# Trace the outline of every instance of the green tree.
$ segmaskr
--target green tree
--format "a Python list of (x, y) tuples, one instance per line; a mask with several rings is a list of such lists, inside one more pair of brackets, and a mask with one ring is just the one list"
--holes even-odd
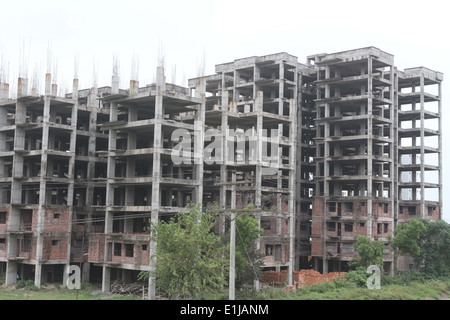
[(413, 218), (406, 223), (398, 225), (394, 232), (394, 236), (393, 240), (391, 240), (393, 248), (399, 251), (399, 254), (404, 255), (408, 254), (416, 259), (420, 256), (420, 250), (419, 241), (421, 234), (425, 232), (426, 228), (422, 221), (418, 219)]
[(422, 271), (440, 276), (444, 276), (450, 274), (450, 225), (446, 222), (442, 220), (432, 221), (423, 219), (422, 222), (427, 230), (420, 235), (419, 242), (420, 251), (417, 259), (422, 267)]
[(432, 221), (425, 219), (418, 219), (414, 218), (405, 223), (398, 226), (394, 233), (394, 237), (392, 241), (393, 247), (398, 250), (401, 255), (409, 254), (413, 258), (418, 269), (424, 272), (436, 275), (448, 275), (450, 272), (450, 225), (442, 220)]
[(201, 212), (199, 204), (188, 204), (188, 213), (180, 213), (166, 222), (161, 220), (151, 226), (152, 241), (156, 241), (157, 245), (155, 258), (157, 263), (155, 273), (146, 272), (140, 273), (140, 279), (144, 279), (154, 275), (156, 288), (164, 292), (171, 298), (183, 298), (194, 297), (201, 292), (213, 291), (221, 288), (226, 282), (224, 277), (227, 261), (222, 257), (223, 249), (219, 244), (221, 238), (212, 232), (216, 222), (214, 211)]
[(252, 284), (253, 280), (260, 279), (262, 262), (261, 259), (263, 255), (259, 251), (256, 246), (256, 241), (262, 233), (263, 231), (259, 226), (257, 221), (248, 213), (239, 216), (236, 220), (236, 251), (235, 255), (236, 277), (236, 288), (239, 289), (243, 286)]
[(382, 260), (384, 248), (384, 243), (379, 241), (372, 241), (369, 237), (363, 236), (358, 236), (355, 245), (355, 249), (360, 257), (354, 258), (349, 262), (349, 267), (355, 269), (361, 267), (366, 268), (371, 265), (378, 265), (380, 268), (380, 270), (383, 270), (383, 265)]

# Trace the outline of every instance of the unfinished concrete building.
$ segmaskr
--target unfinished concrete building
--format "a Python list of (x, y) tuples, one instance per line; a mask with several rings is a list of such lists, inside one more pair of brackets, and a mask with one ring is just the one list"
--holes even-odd
[[(216, 202), (220, 209), (243, 210), (250, 204), (258, 211), (254, 215), (264, 231), (257, 245), (265, 255), (264, 262), (265, 268), (277, 270), (285, 269), (293, 270), (295, 250), (294, 240), (295, 206), (295, 179), (297, 124), (296, 111), (297, 107), (298, 75), (297, 58), (285, 53), (239, 59), (229, 63), (216, 65), (216, 74), (189, 80), (189, 86), (194, 89), (202, 79), (206, 79), (205, 94), (205, 126), (220, 131), (223, 151), (222, 157), (211, 161), (205, 155), (203, 203)], [(225, 220), (221, 220), (220, 233), (224, 233)]]
[(107, 146), (107, 136), (97, 132), (96, 124), (106, 119), (107, 114), (95, 105), (97, 98), (78, 90), (78, 79), (73, 80), (74, 92), (79, 93), (67, 98), (57, 96), (57, 85), (51, 83), (51, 74), (46, 74), (45, 95), (39, 95), (33, 86), (30, 93), (27, 79), (19, 77), (17, 99), (8, 99), (8, 84), (2, 83), (1, 113), (0, 140), (1, 159), (0, 226), (1, 261), (6, 262), (6, 285), (15, 283), (17, 275), (25, 279), (34, 279), (36, 285), (49, 281), (59, 281), (65, 277), (65, 267), (76, 262), (81, 263), (87, 250), (88, 222), (92, 212), (91, 206), (99, 187), (94, 179), (106, 169), (106, 162), (95, 157), (95, 149), (102, 146)]
[[(424, 67), (419, 67), (398, 71), (396, 80), (398, 91), (397, 99), (398, 111), (398, 141), (397, 161), (398, 167), (398, 211), (395, 218), (401, 224), (411, 218), (441, 219), (442, 215), (442, 131), (441, 114), (442, 106), (441, 83), (443, 79), (443, 74)], [(399, 257), (398, 268), (405, 270), (413, 268), (413, 259), (409, 257)]]
[[(128, 92), (120, 90), (116, 84), (118, 80), (114, 76), (111, 94), (102, 98), (103, 103), (109, 105), (109, 122), (99, 126), (101, 131), (108, 132), (108, 146), (99, 156), (107, 159), (106, 190), (105, 203), (101, 203), (103, 212), (104, 230), (100, 233), (90, 233), (89, 246), (89, 262), (102, 267), (102, 282), (104, 291), (109, 291), (112, 280), (136, 281), (139, 272), (149, 270), (155, 265), (149, 264), (149, 253), (156, 249), (156, 244), (150, 240), (149, 229), (149, 221), (155, 222), (159, 219), (167, 219), (184, 210), (189, 202), (201, 202), (203, 183), (203, 162), (195, 157), (200, 153), (194, 148), (203, 146), (192, 142), (187, 146), (188, 152), (193, 152), (187, 161), (177, 164), (173, 162), (172, 151), (177, 143), (172, 137), (173, 130), (183, 128), (190, 135), (194, 136), (194, 131), (201, 138), (203, 118), (202, 99), (188, 96), (188, 89), (166, 83), (163, 68), (158, 68), (156, 84), (139, 88), (137, 80), (131, 80)], [(154, 286), (150, 285), (149, 291), (150, 296), (154, 296)]]
[[(0, 273), (6, 273), (6, 285), (15, 284), (17, 274), (23, 279), (33, 279), (36, 285), (49, 281), (65, 282), (65, 268), (73, 263), (82, 267), (82, 281), (101, 282), (104, 291), (109, 291), (113, 280), (136, 281), (139, 272), (154, 269), (154, 261), (149, 259), (157, 244), (150, 241), (149, 224), (160, 219), (167, 219), (184, 209), (189, 202), (200, 202), (205, 206), (215, 204), (223, 214), (216, 230), (223, 235), (227, 230), (231, 214), (238, 215), (250, 204), (255, 205), (252, 213), (264, 231), (257, 244), (264, 257), (264, 270), (289, 271), (313, 268), (322, 272), (345, 271), (349, 260), (355, 255), (354, 244), (359, 234), (387, 243), (383, 262), (388, 272), (393, 268), (393, 254), (386, 241), (397, 225), (412, 217), (440, 219), (442, 202), (441, 73), (422, 67), (400, 71), (395, 67), (394, 56), (372, 47), (329, 54), (309, 55), (304, 64), (291, 54), (283, 53), (239, 59), (215, 66), (215, 74), (190, 79), (187, 88), (166, 83), (163, 67), (157, 68), (156, 83), (141, 87), (134, 78), (127, 89), (119, 89), (119, 74), (113, 71), (111, 86), (79, 90), (78, 79), (74, 80), (72, 93), (60, 97), (50, 75), (46, 74), (45, 91), (42, 96), (23, 78), (19, 78), (17, 98), (10, 99), (8, 83), (0, 83)], [(398, 260), (399, 268), (407, 269), (412, 261), (405, 257)], [(149, 279), (149, 297), (155, 297), (154, 284)]]
[[(354, 254), (353, 246), (358, 235), (365, 235), (371, 238), (386, 241), (394, 225), (394, 159), (394, 71), (393, 56), (374, 48), (369, 48), (339, 53), (319, 55), (309, 57), (317, 68), (317, 98), (316, 102), (317, 116), (316, 156), (316, 196), (313, 207), (313, 223), (312, 254), (315, 258), (315, 263), (322, 264), (322, 272), (341, 271), (340, 263), (350, 259)], [(384, 257), (384, 262), (391, 262), (391, 255), (387, 253)], [(377, 232), (378, 223), (383, 225), (382, 232)], [(390, 252), (388, 246), (385, 253)]]
[[(311, 250), (315, 269), (324, 272), (348, 270), (346, 264), (355, 254), (354, 246), (357, 236), (363, 235), (385, 243), (383, 260), (385, 271), (393, 271), (393, 254), (387, 240), (398, 223), (405, 222), (407, 218), (418, 217), (440, 219), (440, 208), (442, 203), (441, 140), (440, 110), (441, 106), (440, 85), (442, 74), (425, 68), (408, 69), (403, 72), (397, 70), (394, 64), (394, 56), (372, 47), (330, 54), (321, 54), (308, 57), (310, 63), (317, 71), (317, 77), (315, 81), (317, 97), (316, 102), (316, 190), (313, 206)], [(436, 120), (433, 127), (425, 127), (426, 119)], [(426, 92), (425, 86), (436, 86), (433, 94)], [(431, 136), (435, 138), (432, 145), (426, 138)], [(434, 109), (425, 107), (426, 103), (433, 103)], [(430, 188), (434, 194), (425, 193)], [(434, 173), (430, 178), (427, 172)]]

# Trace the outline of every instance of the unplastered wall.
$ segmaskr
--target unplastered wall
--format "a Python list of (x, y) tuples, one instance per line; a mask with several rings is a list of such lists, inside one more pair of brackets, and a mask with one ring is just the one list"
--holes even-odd
[(44, 232), (69, 232), (69, 212), (68, 208), (66, 209), (51, 209), (47, 208), (45, 209), (44, 226)]

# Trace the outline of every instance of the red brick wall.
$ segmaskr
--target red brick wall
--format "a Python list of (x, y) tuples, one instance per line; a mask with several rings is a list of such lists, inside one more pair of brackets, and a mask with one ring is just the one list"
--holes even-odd
[[(375, 202), (374, 200), (373, 205), (373, 216), (376, 217), (382, 217), (391, 218), (392, 216), (392, 205), (390, 201), (389, 203), (383, 202)], [(387, 211), (385, 214), (384, 209), (386, 203), (387, 205)]]
[(281, 208), (282, 206), (281, 211), (285, 213), (289, 212), (288, 201), (282, 199), (281, 206)]
[(89, 236), (89, 242), (88, 261), (91, 262), (104, 262), (104, 258), (105, 234), (91, 233)]
[(311, 234), (312, 238), (311, 245), (311, 255), (315, 256), (319, 256), (323, 255), (322, 241), (323, 231), (323, 224), (322, 220), (325, 213), (324, 200), (316, 196), (313, 200), (313, 208), (312, 217)]
[(54, 237), (49, 236), (44, 238), (43, 243), (43, 259), (46, 260), (52, 260), (67, 259), (68, 238)]
[[(437, 220), (441, 218), (440, 211), (440, 207), (436, 205), (436, 206), (431, 204), (429, 205), (426, 204), (425, 207), (424, 218), (433, 220)], [(421, 205), (416, 205), (416, 214), (411, 216), (408, 212), (408, 206), (400, 206), (399, 211), (399, 219), (404, 219), (419, 218), (420, 216)], [(434, 211), (432, 208), (431, 211), (431, 215), (428, 214), (428, 207), (434, 207)], [(410, 205), (413, 206), (415, 205)]]
[(321, 238), (312, 238), (311, 247), (311, 255), (314, 256), (321, 256), (323, 255), (322, 240)]
[(268, 255), (263, 257), (262, 260), (264, 263), (273, 262), (279, 262), (284, 263), (289, 261), (289, 244), (281, 244), (281, 258), (279, 261), (275, 261), (275, 245), (277, 245), (280, 243), (272, 243), (273, 240), (267, 239), (269, 240), (261, 239), (260, 250), (260, 251), (264, 256), (266, 253), (266, 244), (269, 245), (273, 245), (272, 254), (273, 255)]
[(264, 228), (264, 230), (263, 235), (267, 235), (276, 234), (277, 232), (277, 219), (274, 217), (263, 217), (265, 218), (261, 218), (261, 223)]
[[(148, 242), (120, 242), (122, 245), (121, 256), (112, 255), (112, 261), (117, 262), (129, 264), (142, 265), (148, 265), (149, 249)], [(126, 257), (126, 244), (133, 244), (133, 257)], [(146, 245), (147, 249), (142, 251), (142, 245)]]
[[(44, 215), (44, 232), (69, 232), (69, 210), (67, 209), (62, 210), (58, 209), (54, 209), (46, 208)], [(55, 214), (59, 214), (59, 218), (55, 217)], [(33, 214), (34, 219), (35, 214)]]
[(324, 201), (323, 199), (319, 197), (315, 197), (313, 200), (313, 210), (312, 215), (315, 216), (323, 216), (325, 212), (324, 209)]
[(281, 226), (281, 234), (286, 235), (290, 234), (289, 233), (289, 225), (288, 220), (287, 218), (283, 218), (280, 220)]

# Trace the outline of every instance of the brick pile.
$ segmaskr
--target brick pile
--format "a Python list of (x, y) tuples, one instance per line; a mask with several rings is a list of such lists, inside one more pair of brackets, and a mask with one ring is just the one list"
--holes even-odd
[[(333, 272), (322, 274), (319, 272), (312, 269), (304, 269), (299, 271), (293, 271), (293, 281), (296, 285), (297, 289), (298, 288), (305, 285), (309, 286), (318, 283), (322, 283), (327, 281), (331, 281), (336, 278), (343, 274), (345, 272)], [(287, 270), (283, 270), (279, 272), (273, 271), (266, 271), (262, 272), (262, 277), (261, 281), (274, 285), (280, 285), (287, 282)]]

